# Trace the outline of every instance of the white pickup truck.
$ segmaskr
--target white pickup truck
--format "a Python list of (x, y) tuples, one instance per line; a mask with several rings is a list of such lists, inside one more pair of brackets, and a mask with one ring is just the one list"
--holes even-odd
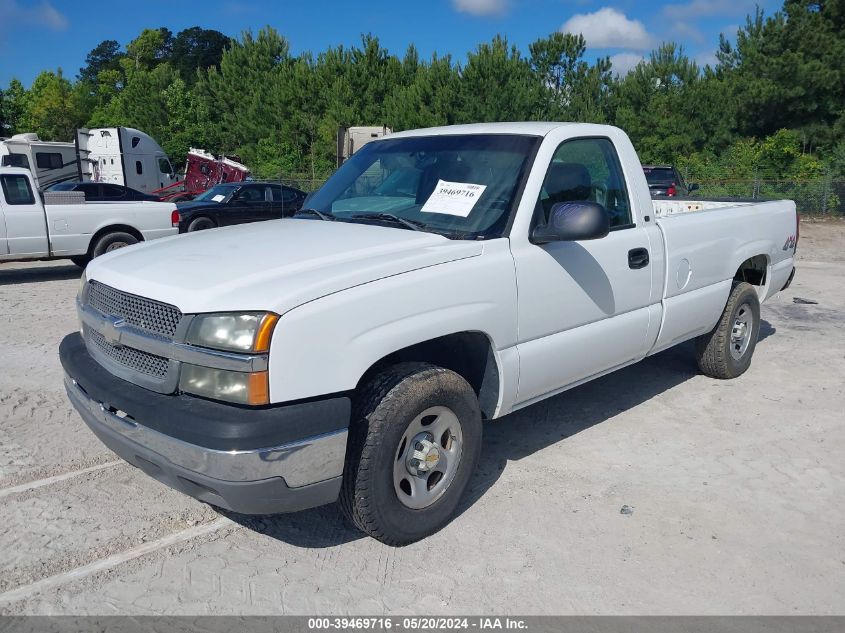
[(92, 258), (121, 247), (178, 233), (178, 224), (173, 224), (174, 204), (150, 201), (128, 202), (84, 202), (84, 194), (67, 192), (47, 192), (41, 196), (34, 184), (31, 172), (26, 168), (2, 167), (0, 171), (0, 261), (70, 259), (79, 266), (85, 266)]
[(363, 531), (388, 544), (404, 545), (435, 532), (450, 519), (480, 457), (483, 419), (497, 418), (689, 339), (695, 339), (700, 369), (714, 378), (734, 378), (748, 369), (760, 329), (760, 303), (789, 285), (798, 233), (796, 209), (791, 201), (739, 204), (693, 201), (653, 202), (635, 150), (623, 131), (609, 126), (555, 123), (492, 123), (400, 132), (369, 143), (344, 164), (294, 218), (202, 232), (110, 254), (91, 262), (77, 298), (82, 331), (65, 337), (60, 349), (69, 397), (89, 427), (116, 453), (158, 480), (210, 504), (241, 513), (282, 513), (340, 500), (343, 511)]

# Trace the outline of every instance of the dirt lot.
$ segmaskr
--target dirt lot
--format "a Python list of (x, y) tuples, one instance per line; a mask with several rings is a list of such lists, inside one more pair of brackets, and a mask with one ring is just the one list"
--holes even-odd
[[(166, 488), (120, 461), (96, 440), (69, 406), (63, 391), (57, 349), (60, 338), (77, 327), (73, 306), (79, 270), (63, 263), (0, 264), (0, 614), (243, 614), (247, 613), (398, 614), (512, 613), (535, 614), (845, 614), (845, 333), (845, 223), (805, 223), (799, 245), (800, 268), (793, 286), (764, 306), (761, 337), (751, 370), (736, 381), (722, 382), (699, 376), (688, 344), (488, 425), (481, 467), (459, 517), (440, 533), (408, 548), (392, 549), (348, 529), (334, 506), (276, 518), (227, 516)], [(795, 296), (819, 303), (795, 303)]]

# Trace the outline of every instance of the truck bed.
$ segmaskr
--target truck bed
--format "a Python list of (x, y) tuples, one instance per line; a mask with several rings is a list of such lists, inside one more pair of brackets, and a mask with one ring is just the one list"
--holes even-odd
[(663, 294), (664, 315), (659, 337), (653, 351), (664, 349), (686, 337), (690, 323), (698, 324), (697, 333), (703, 333), (713, 327), (725, 303), (737, 270), (746, 261), (754, 257), (761, 271), (766, 271), (758, 292), (761, 303), (785, 286), (793, 267), (791, 241), (797, 235), (797, 219), (794, 202), (787, 200), (759, 202), (683, 200), (653, 200), (656, 221), (664, 238), (666, 264)]

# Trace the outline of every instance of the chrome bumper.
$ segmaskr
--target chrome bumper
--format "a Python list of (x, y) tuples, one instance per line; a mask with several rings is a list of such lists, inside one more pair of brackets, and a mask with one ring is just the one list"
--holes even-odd
[(221, 451), (198, 446), (153, 430), (91, 398), (74, 379), (66, 374), (64, 383), (70, 400), (88, 426), (108, 446), (126, 460), (160, 481), (199, 499), (234, 511), (255, 514), (295, 511), (331, 502), (337, 497), (343, 470), (347, 435), (346, 428), (280, 446), (247, 450)]

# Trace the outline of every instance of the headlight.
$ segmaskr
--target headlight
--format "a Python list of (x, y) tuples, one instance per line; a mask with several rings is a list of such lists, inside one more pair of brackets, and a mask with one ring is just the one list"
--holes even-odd
[(218, 400), (223, 400), (236, 403), (255, 406), (269, 404), (269, 394), (268, 375), (267, 371), (247, 373), (208, 368), (189, 364), (183, 364), (180, 377), (180, 390), (189, 393)]
[(225, 351), (246, 352), (268, 352), (272, 332), (278, 319), (276, 314), (260, 312), (256, 313), (205, 314), (194, 316), (187, 335), (187, 342), (194, 345)]

